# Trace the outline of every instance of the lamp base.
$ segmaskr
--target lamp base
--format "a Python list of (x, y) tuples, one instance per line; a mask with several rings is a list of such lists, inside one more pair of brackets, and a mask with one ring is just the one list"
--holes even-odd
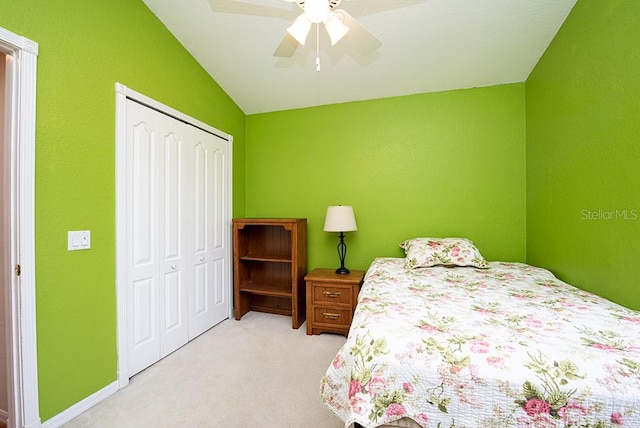
[(340, 241), (337, 247), (339, 257), (340, 261), (340, 267), (336, 270), (336, 274), (345, 275), (351, 272), (346, 268), (344, 263), (347, 249), (346, 245), (344, 242), (344, 233), (340, 231), (339, 239), (340, 237)]
[(346, 268), (343, 266), (339, 267), (341, 268), (336, 269), (335, 273), (338, 274), (345, 275), (350, 273), (350, 270)]

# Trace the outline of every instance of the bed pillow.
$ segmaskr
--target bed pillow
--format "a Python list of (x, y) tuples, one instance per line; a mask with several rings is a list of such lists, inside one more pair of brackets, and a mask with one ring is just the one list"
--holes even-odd
[(405, 267), (410, 269), (437, 266), (472, 266), (478, 268), (489, 268), (488, 263), (470, 240), (463, 238), (415, 238), (401, 242), (400, 247), (404, 249), (406, 254), (405, 263)]

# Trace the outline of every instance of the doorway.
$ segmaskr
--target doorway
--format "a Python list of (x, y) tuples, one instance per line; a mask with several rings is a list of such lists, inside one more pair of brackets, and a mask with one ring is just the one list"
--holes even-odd
[(2, 328), (6, 336), (2, 342), (7, 364), (1, 367), (6, 380), (6, 407), (0, 415), (6, 419), (8, 427), (39, 427), (36, 338), (35, 311), (35, 225), (34, 217), (35, 141), (36, 62), (38, 51), (37, 43), (6, 30), (0, 27), (0, 53), (2, 57), (2, 83), (3, 93), (1, 99), (3, 124), (1, 132), (2, 149), (0, 159), (2, 166), (2, 264), (4, 268), (2, 272)]

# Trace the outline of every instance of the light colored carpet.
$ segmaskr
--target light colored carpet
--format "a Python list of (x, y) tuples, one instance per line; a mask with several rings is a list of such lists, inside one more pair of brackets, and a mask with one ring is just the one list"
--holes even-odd
[(344, 336), (329, 334), (306, 336), (306, 324), (296, 330), (292, 330), (290, 317), (254, 312), (249, 312), (240, 321), (226, 320), (159, 362), (132, 378), (128, 386), (68, 423), (64, 427), (171, 427), (278, 428), (291, 427), (338, 428), (344, 426), (322, 403), (319, 396), (320, 379), (345, 340)]

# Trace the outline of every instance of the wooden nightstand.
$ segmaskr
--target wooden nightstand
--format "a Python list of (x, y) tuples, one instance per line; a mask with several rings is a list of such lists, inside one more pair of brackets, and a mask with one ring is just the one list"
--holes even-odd
[(347, 336), (357, 302), (357, 297), (365, 272), (360, 270), (352, 270), (350, 274), (342, 275), (335, 273), (335, 269), (315, 269), (305, 276), (306, 286), (306, 327), (308, 335), (317, 334), (324, 332), (340, 333)]

